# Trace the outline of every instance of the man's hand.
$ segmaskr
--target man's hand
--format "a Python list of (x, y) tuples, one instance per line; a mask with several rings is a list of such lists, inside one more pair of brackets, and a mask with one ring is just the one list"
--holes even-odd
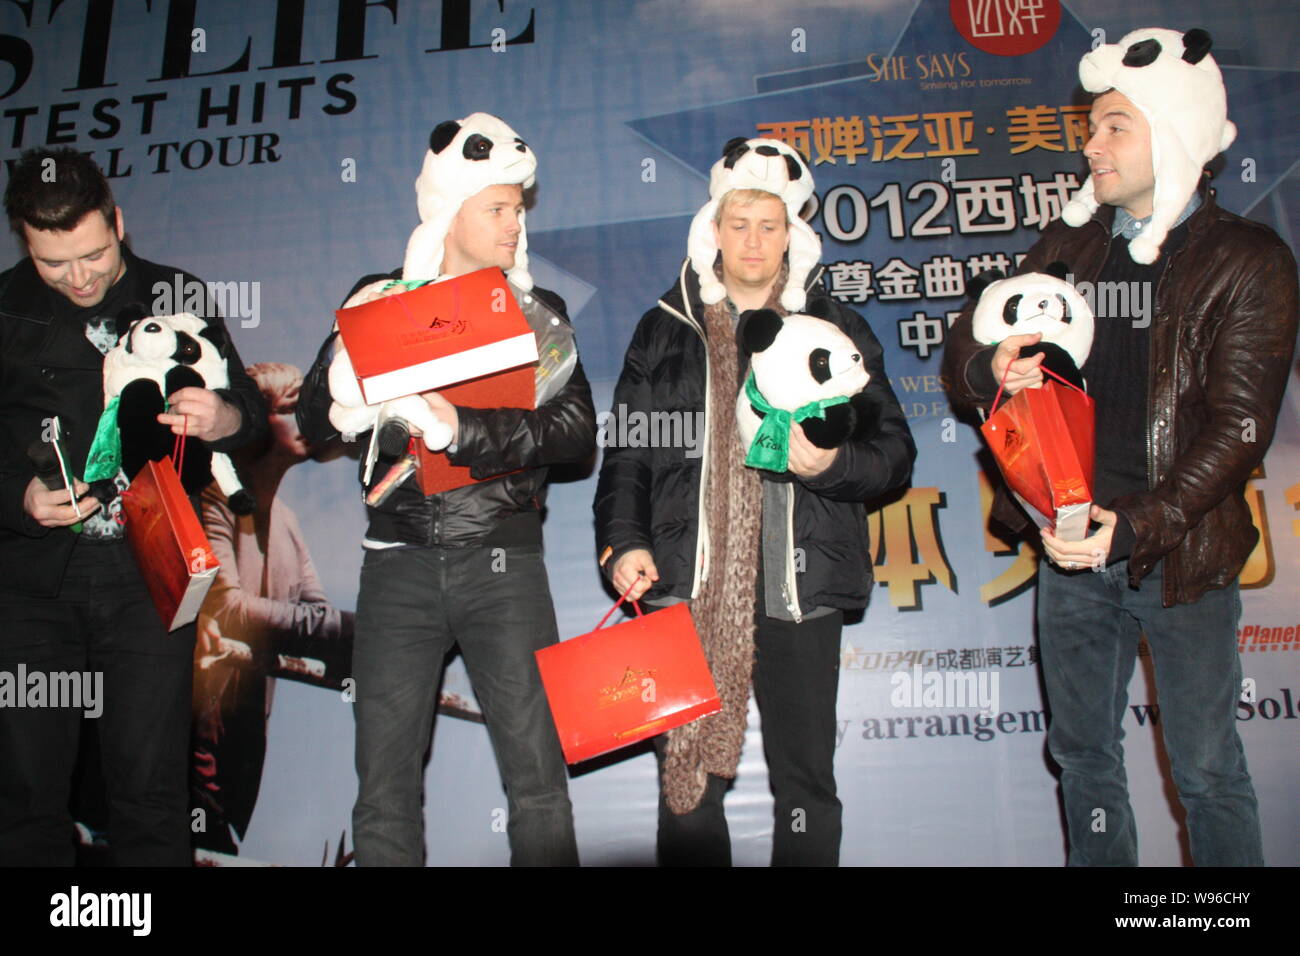
[(177, 435), (187, 434), (204, 441), (215, 441), (235, 434), (239, 429), (242, 421), (240, 412), (212, 390), (196, 387), (186, 387), (178, 390), (168, 397), (169, 411), (158, 415), (157, 421), (171, 427), (172, 432)]
[(81, 513), (79, 517), (71, 504), (71, 495), (67, 489), (49, 490), (39, 478), (33, 477), (26, 489), (23, 502), (25, 511), (39, 524), (46, 527), (65, 527), (78, 523), (98, 510), (101, 506), (98, 499), (86, 494), (90, 486), (79, 480), (74, 480), (74, 489), (79, 498), (78, 503)]
[(1090, 511), (1090, 518), (1102, 525), (1096, 532), (1077, 542), (1065, 542), (1053, 536), (1044, 528), (1041, 535), (1045, 550), (1050, 560), (1057, 565), (1067, 570), (1089, 567), (1099, 571), (1104, 568), (1111, 544), (1117, 519), (1116, 512), (1093, 505)]
[(436, 391), (429, 391), (421, 395), (432, 410), (442, 422), (449, 425), (452, 430), (451, 444), (457, 444), (459, 436), (459, 425), (457, 409)]
[(1042, 353), (1023, 359), (1018, 358), (1021, 348), (1037, 344), (1041, 338), (1041, 332), (1025, 335), (1010, 335), (998, 345), (992, 358), (992, 370), (995, 381), (1002, 383), (1004, 374), (1006, 375), (1005, 390), (1008, 395), (1013, 396), (1024, 387), (1041, 387), (1044, 378), (1040, 366), (1046, 356)]
[(644, 549), (637, 549), (624, 553), (616, 562), (612, 576), (613, 583), (620, 595), (632, 588), (627, 597), (631, 600), (638, 600), (660, 578), (651, 551)]
[(202, 669), (206, 669), (229, 653), (223, 651), (221, 644), (221, 630), (214, 617), (201, 613), (198, 618), (196, 629), (196, 641), (194, 657)]
[(825, 449), (815, 446), (808, 440), (800, 423), (794, 422), (790, 431), (788, 470), (797, 476), (803, 478), (810, 478), (819, 475), (829, 468), (839, 452), (839, 448)]

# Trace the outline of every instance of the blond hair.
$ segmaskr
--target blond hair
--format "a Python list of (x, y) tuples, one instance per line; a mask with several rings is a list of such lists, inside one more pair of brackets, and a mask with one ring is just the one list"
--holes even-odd
[(299, 393), (303, 380), (303, 373), (296, 366), (281, 362), (260, 362), (250, 366), (246, 370), (248, 375), (254, 380), (266, 401), (271, 414), (284, 414), (292, 412), (296, 409)]
[(714, 223), (720, 226), (723, 218), (730, 206), (735, 205), (746, 207), (765, 199), (774, 199), (779, 202), (786, 211), (785, 220), (787, 227), (790, 221), (788, 208), (778, 195), (766, 190), (754, 188), (740, 188), (731, 190), (724, 194), (718, 202), (716, 211), (714, 215)]

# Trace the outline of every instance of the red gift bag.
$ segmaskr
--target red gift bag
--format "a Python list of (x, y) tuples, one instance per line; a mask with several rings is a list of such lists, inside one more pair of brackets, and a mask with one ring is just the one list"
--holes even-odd
[(535, 366), (539, 358), (535, 336), (499, 269), (489, 268), (336, 311), (337, 325), (367, 404), (371, 404), (435, 389), (524, 365)]
[(1003, 390), (1000, 386), (990, 415), (981, 428), (1005, 481), (1039, 527), (1053, 528), (1053, 535), (1066, 541), (1080, 541), (1087, 535), (1092, 494), (1095, 440), (1095, 402), (1084, 392), (1047, 369), (1042, 370), (1057, 380), (1045, 382), (1041, 388), (1024, 388), (999, 407)]
[(633, 602), (637, 617), (602, 631), (601, 628), (626, 597), (625, 593), (592, 632), (534, 652), (567, 764), (573, 764), (656, 735), (722, 709), (689, 609), (684, 602), (643, 615), (638, 602)]
[[(146, 462), (123, 494), (122, 507), (126, 536), (152, 599), (167, 630), (171, 631), (194, 621), (220, 566), (180, 480), (171, 456), (159, 461)], [(179, 460), (183, 462), (183, 438), (178, 438)]]

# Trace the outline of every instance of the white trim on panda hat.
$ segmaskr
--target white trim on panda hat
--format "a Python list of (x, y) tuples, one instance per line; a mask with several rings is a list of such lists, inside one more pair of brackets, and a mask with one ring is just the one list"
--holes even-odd
[(805, 284), (808, 276), (821, 259), (821, 245), (816, 233), (798, 214), (812, 194), (814, 186), (811, 174), (802, 157), (788, 145), (776, 140), (758, 138), (747, 140), (736, 138), (724, 145), (722, 157), (711, 167), (709, 201), (697, 213), (692, 222), (688, 237), (688, 254), (690, 262), (699, 279), (701, 300), (710, 305), (722, 300), (726, 294), (725, 286), (715, 275), (714, 266), (718, 252), (713, 230), (713, 221), (722, 198), (734, 189), (757, 189), (771, 193), (785, 203), (788, 213), (790, 239), (788, 253), (789, 275), (780, 299), (782, 306), (792, 312), (803, 312), (806, 304)]
[[(420, 174), (415, 182), (418, 209), (421, 221), (408, 240), (403, 267), (403, 279), (437, 279), (442, 265), (446, 233), (464, 201), (492, 185), (519, 185), (526, 190), (535, 183), (536, 156), (511, 127), (493, 115), (479, 112), (460, 119), (444, 121), (432, 131)], [(514, 264), (508, 271), (509, 279), (525, 291), (534, 286), (528, 268), (525, 214), (520, 211), (520, 228)]]
[[(1083, 89), (1096, 94), (1113, 89), (1127, 97), (1142, 113), (1150, 126), (1154, 187), (1152, 219), (1128, 246), (1133, 261), (1150, 264), (1158, 258), (1162, 243), (1198, 187), (1204, 166), (1234, 141), (1237, 129), (1227, 118), (1226, 92), (1218, 65), (1209, 53), (1212, 41), (1204, 30), (1195, 29), (1184, 32), (1146, 27), (1127, 34), (1116, 44), (1103, 45), (1082, 57), (1078, 68)], [(1062, 217), (1070, 226), (1082, 226), (1098, 209), (1091, 174), (1062, 212)]]

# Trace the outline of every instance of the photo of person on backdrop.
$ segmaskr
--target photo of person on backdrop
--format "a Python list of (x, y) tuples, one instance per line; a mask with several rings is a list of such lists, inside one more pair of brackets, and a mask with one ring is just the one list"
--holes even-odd
[[(147, 591), (119, 518), (120, 496), (106, 508), (76, 479), (77, 507), (66, 490), (52, 491), (37, 474), (27, 449), (47, 437), (52, 416), (61, 419), (70, 473), (79, 479), (104, 406), (103, 357), (117, 342), (120, 316), (155, 315), (155, 286), (198, 281), (185, 272), (138, 258), (125, 243), (124, 216), (102, 171), (80, 151), (67, 149), (26, 151), (12, 169), (4, 196), (11, 228), (29, 255), (0, 276), (0, 674), (75, 674), (102, 681), (97, 717), (114, 862), (119, 865), (188, 865), (191, 857), (185, 778), (194, 624), (168, 633)], [(69, 792), (84, 708), (62, 706), (0, 707), (0, 865), (70, 865), (74, 854)], [(208, 304), (199, 318), (228, 368), (230, 387), (216, 390), (188, 386), (172, 393), (158, 423), (225, 453), (259, 441), (266, 432), (266, 408), (231, 341), (222, 317)], [(119, 473), (113, 481), (120, 492), (130, 477)]]
[(351, 672), (354, 613), (334, 607), (325, 595), (295, 514), (277, 493), (287, 469), (312, 457), (313, 448), (299, 433), (295, 415), (303, 375), (298, 368), (282, 362), (259, 362), (246, 370), (261, 392), (269, 410), (267, 438), (237, 451), (233, 458), (257, 504), (254, 513), (236, 516), (214, 484), (202, 498), (202, 523), (221, 567), (200, 611), (194, 659), (193, 754), (190, 776), (191, 810), (202, 810), (202, 827), (194, 828), (194, 847), (237, 855), (256, 803), (267, 746), (267, 731), (277, 676), (338, 690)]
[[(1268, 450), (1290, 369), (1297, 329), (1297, 279), (1294, 255), (1271, 229), (1220, 209), (1205, 165), (1230, 144), (1237, 130), (1227, 118), (1224, 85), (1205, 30), (1142, 29), (1084, 55), (1078, 73), (1092, 99), (1085, 156), (1091, 173), (1085, 185), (1024, 259), (1021, 272), (1040, 271), (1052, 261), (1067, 262), (1076, 281), (1144, 284), (1155, 289), (1153, 319), (1130, 314), (1098, 320), (1091, 355), (1082, 370), (1096, 403), (1096, 466), (1092, 533), (1082, 541), (1066, 543), (1044, 530), (1038, 578), (1037, 623), (1050, 723), (1047, 746), (1059, 765), (1071, 865), (1136, 865), (1137, 835), (1125, 777), (1121, 724), (1141, 633), (1151, 647), (1165, 744), (1186, 819), (1192, 859), (1198, 866), (1262, 865), (1263, 859), (1257, 803), (1235, 721), (1243, 689), (1236, 629), (1241, 610), (1237, 577), (1259, 538), (1244, 497), (1245, 483)], [(942, 368), (955, 401), (987, 408), (1004, 377), (1008, 393), (1042, 386), (1041, 356), (1017, 357), (1036, 336), (1011, 336), (995, 347), (982, 346), (972, 338), (969, 308), (950, 330)], [(1002, 491), (993, 515), (1009, 528), (1025, 530), (1028, 520)]]
[[(406, 286), (492, 268), (507, 272), (510, 291), (538, 340), (563, 361), (537, 370), (535, 409), (456, 407), (436, 392), (424, 393), (425, 401), (453, 434), (445, 454), (453, 465), (468, 466), (477, 483), (426, 496), (410, 477), (378, 505), (370, 506), (358, 600), (353, 665), (359, 793), (352, 817), (357, 865), (424, 865), (423, 775), (444, 658), (458, 644), (484, 717), (506, 792), (511, 865), (577, 865), (578, 859), (566, 769), (532, 652), (559, 640), (542, 551), (542, 512), (548, 465), (588, 461), (595, 448), (594, 410), (563, 299), (534, 285), (527, 269), (524, 190), (533, 185), (537, 158), (515, 131), (495, 116), (477, 113), (434, 127), (416, 187), (421, 223), (411, 237), (404, 266), (389, 277), (366, 276), (352, 291), (347, 306), (406, 290)], [(336, 332), (327, 339), (303, 386), (297, 416), (303, 435), (314, 444), (339, 434), (331, 424), (329, 372), (335, 349)], [(369, 491), (377, 484), (401, 451), (413, 429), (390, 417)], [(363, 434), (362, 447), (377, 436)]]
[[(820, 241), (798, 214), (813, 191), (812, 175), (800, 154), (775, 140), (737, 138), (727, 143), (710, 176), (710, 200), (694, 218), (680, 276), (636, 327), (613, 397), (614, 414), (704, 414), (708, 434), (702, 459), (683, 447), (606, 447), (594, 503), (598, 560), (618, 592), (656, 604), (689, 601), (723, 704), (723, 711), (655, 738), (661, 778), (657, 848), (659, 865), (731, 865), (731, 845), (722, 801), (739, 764), (752, 682), (762, 719), (764, 748), (776, 808), (772, 865), (837, 865), (842, 818), (834, 774), (836, 703), (844, 613), (865, 607), (872, 587), (864, 502), (906, 486), (916, 450), (885, 371), (881, 346), (863, 318), (830, 298), (820, 282)], [(866, 391), (881, 412), (876, 436), (827, 449), (814, 446), (797, 422), (790, 431), (788, 472), (775, 474), (748, 468), (736, 431), (736, 399), (750, 361), (735, 339), (741, 313), (765, 307), (782, 315), (815, 311), (851, 337), (870, 376)]]

